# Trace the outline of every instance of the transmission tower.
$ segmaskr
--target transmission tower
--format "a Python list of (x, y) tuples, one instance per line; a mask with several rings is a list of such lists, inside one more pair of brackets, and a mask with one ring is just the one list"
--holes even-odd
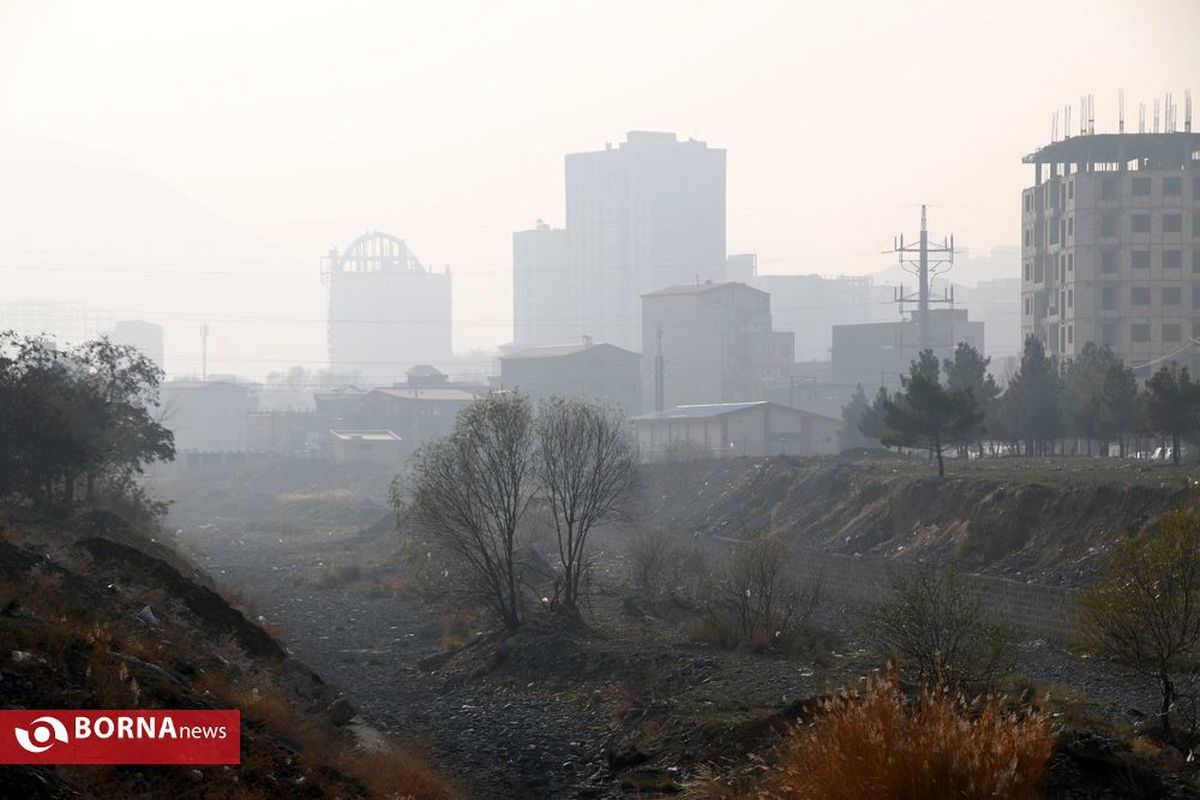
[(914, 294), (907, 294), (902, 284), (896, 292), (895, 301), (900, 305), (901, 315), (905, 314), (905, 306), (915, 304), (919, 331), (919, 350), (931, 347), (929, 328), (929, 310), (931, 304), (953, 304), (952, 286), (939, 297), (931, 296), (930, 283), (935, 276), (948, 272), (953, 267), (954, 249), (953, 235), (943, 239), (941, 243), (930, 244), (928, 236), (926, 206), (922, 203), (919, 241), (915, 244), (906, 244), (903, 233), (894, 241), (893, 251), (898, 255), (901, 268), (918, 278), (918, 291)]

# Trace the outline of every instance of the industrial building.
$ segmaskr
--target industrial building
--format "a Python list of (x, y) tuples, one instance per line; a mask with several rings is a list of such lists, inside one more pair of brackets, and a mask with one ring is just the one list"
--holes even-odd
[(568, 262), (567, 232), (563, 229), (555, 229), (539, 220), (534, 229), (513, 233), (513, 344), (519, 347), (530, 347), (568, 341), (579, 338), (578, 322), (571, 314), (571, 283)]
[(403, 240), (384, 233), (372, 232), (359, 237), (342, 251), (332, 250), (322, 259), (322, 275), (329, 287), (328, 343), (330, 367), (335, 373), (360, 375), (368, 385), (389, 385), (402, 379), (409, 367), (419, 364), (447, 364), (452, 358), (451, 319), (451, 280), (449, 268), (438, 274), (423, 266)]
[(726, 152), (696, 140), (679, 141), (674, 133), (629, 131), (626, 141), (600, 151), (570, 154), (565, 159), (566, 191), (566, 225), (572, 293), (570, 308), (576, 324), (561, 341), (578, 341), (583, 334), (634, 351), (641, 351), (640, 296), (666, 287), (687, 283), (724, 280), (726, 252)]
[(662, 460), (679, 451), (684, 457), (693, 454), (718, 457), (783, 455), (800, 456), (837, 453), (840, 420), (763, 401), (681, 405), (632, 418), (641, 457), (646, 461)]
[(738, 282), (703, 282), (673, 286), (643, 295), (642, 302), (643, 339), (647, 343), (643, 359), (643, 408), (658, 410), (685, 404), (762, 400), (765, 381), (789, 375), (794, 358), (793, 333), (773, 330), (770, 294)]
[(926, 311), (926, 326), (921, 325), (921, 312), (914, 311), (911, 318), (890, 322), (856, 325), (834, 325), (832, 336), (832, 381), (845, 387), (861, 384), (869, 390), (882, 385), (891, 388), (899, 387), (901, 377), (909, 373), (911, 363), (916, 360), (923, 349), (930, 349), (940, 361), (953, 357), (956, 346), (961, 342), (971, 345), (982, 353), (986, 348), (983, 322), (969, 320), (967, 309), (941, 308)]
[(1022, 192), (1022, 334), (1039, 336), (1050, 353), (1069, 360), (1089, 341), (1107, 345), (1144, 375), (1169, 359), (1200, 368), (1194, 343), (1200, 316), (1200, 134), (1190, 132), (1190, 113), (1183, 132), (1169, 132), (1095, 134), (1090, 121), (1083, 134), (1047, 144), (1022, 160), (1034, 166), (1034, 184)]
[(535, 401), (557, 396), (581, 398), (617, 408), (627, 415), (637, 414), (641, 408), (641, 357), (637, 353), (605, 343), (596, 343), (586, 340), (580, 344), (543, 346), (525, 349), (501, 358), (501, 387), (527, 395)]

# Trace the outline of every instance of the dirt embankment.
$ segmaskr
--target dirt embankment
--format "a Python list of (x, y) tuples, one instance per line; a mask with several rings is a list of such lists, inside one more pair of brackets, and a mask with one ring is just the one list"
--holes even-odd
[(1105, 552), (1124, 535), (1144, 533), (1166, 511), (1198, 501), (1197, 469), (1091, 459), (1011, 459), (951, 464), (946, 479), (939, 479), (923, 461), (896, 458), (738, 460), (651, 466), (646, 475), (651, 521), (699, 537), (741, 538), (767, 529), (805, 549), (903, 559), (952, 560), (965, 570), (1065, 585), (1085, 584), (1102, 564)]

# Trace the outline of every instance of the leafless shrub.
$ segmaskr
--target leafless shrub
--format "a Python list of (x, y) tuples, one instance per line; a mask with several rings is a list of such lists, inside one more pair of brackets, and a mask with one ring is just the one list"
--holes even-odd
[(743, 542), (736, 546), (728, 561), (720, 567), (712, 582), (712, 596), (706, 607), (710, 623), (716, 631), (729, 631), (741, 641), (765, 647), (787, 647), (795, 635), (808, 625), (811, 616), (821, 602), (820, 580), (802, 584), (791, 578), (793, 554), (786, 545), (773, 536), (763, 535)]
[(981, 596), (970, 589), (958, 573), (949, 568), (926, 566), (910, 573), (898, 571), (891, 576), (890, 597), (868, 609), (866, 629), (881, 651), (895, 657), (905, 677), (923, 684), (944, 683), (951, 686), (975, 685), (992, 686), (996, 679), (1011, 671), (1014, 666), (1016, 631), (1009, 625), (993, 620), (984, 607)]

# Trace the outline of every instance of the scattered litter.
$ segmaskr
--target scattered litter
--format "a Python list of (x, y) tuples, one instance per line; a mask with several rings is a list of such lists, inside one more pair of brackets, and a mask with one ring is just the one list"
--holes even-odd
[(137, 619), (147, 626), (153, 628), (158, 627), (159, 622), (149, 605), (145, 605), (137, 614)]

